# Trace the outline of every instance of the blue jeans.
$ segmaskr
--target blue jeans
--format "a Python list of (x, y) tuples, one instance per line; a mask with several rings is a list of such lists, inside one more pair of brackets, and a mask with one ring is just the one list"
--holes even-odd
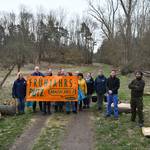
[(118, 118), (118, 95), (108, 95), (107, 98), (107, 115), (111, 115), (112, 111), (111, 106), (112, 102), (114, 105), (114, 117), (117, 118)]
[(18, 106), (17, 107), (19, 114), (20, 112), (24, 113), (25, 106), (25, 102), (24, 98), (17, 98)]
[(75, 102), (66, 102), (66, 112), (70, 112), (71, 107), (70, 109), (71, 105), (72, 107), (72, 111), (75, 111), (73, 112), (77, 111), (75, 106)]

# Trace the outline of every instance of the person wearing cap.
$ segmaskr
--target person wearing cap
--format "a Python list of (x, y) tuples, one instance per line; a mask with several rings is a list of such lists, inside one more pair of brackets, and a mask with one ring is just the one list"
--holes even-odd
[(117, 121), (118, 117), (118, 91), (120, 87), (120, 82), (119, 78), (116, 77), (116, 70), (112, 70), (110, 74), (110, 76), (107, 80), (106, 89), (107, 87), (107, 110), (105, 118), (106, 117), (110, 117), (112, 112), (111, 105), (113, 102), (114, 106), (114, 117)]
[[(44, 76), (44, 74), (39, 71), (39, 66), (35, 66), (34, 71), (31, 75), (32, 76)], [(33, 112), (36, 112), (36, 101), (34, 101), (33, 104)], [(43, 111), (42, 104), (41, 100), (39, 103), (39, 107), (41, 112)]]
[(131, 102), (130, 100), (131, 108), (131, 121), (135, 122), (136, 116), (136, 110), (137, 108), (137, 112), (139, 119), (139, 126), (142, 127), (144, 122), (143, 113), (143, 92), (144, 94), (145, 81), (141, 78), (143, 77), (143, 73), (141, 71), (137, 71), (135, 74), (136, 79), (132, 80), (128, 87), (129, 87), (129, 88), (131, 91)]
[(26, 90), (26, 80), (24, 78), (22, 73), (20, 71), (17, 75), (17, 78), (14, 82), (12, 90), (12, 97), (17, 99), (17, 104), (18, 114), (22, 114), (24, 113), (25, 105)]
[[(51, 112), (51, 102), (45, 102), (47, 101), (43, 102), (43, 111), (44, 115), (47, 114), (49, 114), (50, 116)], [(50, 67), (45, 75), (46, 76), (52, 76), (53, 74), (52, 73), (52, 69)]]

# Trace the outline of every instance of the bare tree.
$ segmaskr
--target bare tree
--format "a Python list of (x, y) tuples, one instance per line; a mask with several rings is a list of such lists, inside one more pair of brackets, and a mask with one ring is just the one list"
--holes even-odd
[(90, 1), (88, 2), (89, 4), (89, 14), (94, 18), (100, 23), (101, 29), (103, 33), (107, 38), (111, 40), (112, 39), (114, 38), (115, 28), (115, 21), (116, 13), (118, 9), (118, 0), (114, 1), (115, 0), (108, 0), (107, 3), (107, 7), (104, 9), (101, 5), (101, 4), (97, 2), (94, 6), (94, 2)]

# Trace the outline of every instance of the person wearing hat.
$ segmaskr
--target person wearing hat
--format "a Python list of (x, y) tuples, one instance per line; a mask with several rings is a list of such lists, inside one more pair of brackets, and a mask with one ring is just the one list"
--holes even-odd
[(139, 119), (139, 126), (142, 127), (144, 122), (143, 113), (143, 96), (145, 84), (145, 81), (141, 78), (143, 77), (143, 73), (141, 71), (137, 71), (135, 74), (136, 79), (132, 80), (128, 87), (129, 87), (129, 88), (131, 91), (131, 103), (130, 101), (131, 107), (131, 121), (135, 122), (136, 116), (136, 110), (137, 108), (137, 112)]

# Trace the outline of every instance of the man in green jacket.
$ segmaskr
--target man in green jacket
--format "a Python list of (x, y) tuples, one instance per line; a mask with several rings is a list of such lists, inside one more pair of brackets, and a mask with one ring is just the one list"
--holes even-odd
[(139, 126), (142, 127), (144, 122), (143, 113), (143, 96), (145, 84), (144, 80), (142, 79), (143, 75), (144, 74), (140, 71), (138, 71), (135, 73), (136, 79), (133, 80), (129, 85), (129, 89), (131, 89), (131, 121), (133, 121), (134, 122), (136, 118), (136, 108), (137, 110), (137, 111), (139, 119)]

